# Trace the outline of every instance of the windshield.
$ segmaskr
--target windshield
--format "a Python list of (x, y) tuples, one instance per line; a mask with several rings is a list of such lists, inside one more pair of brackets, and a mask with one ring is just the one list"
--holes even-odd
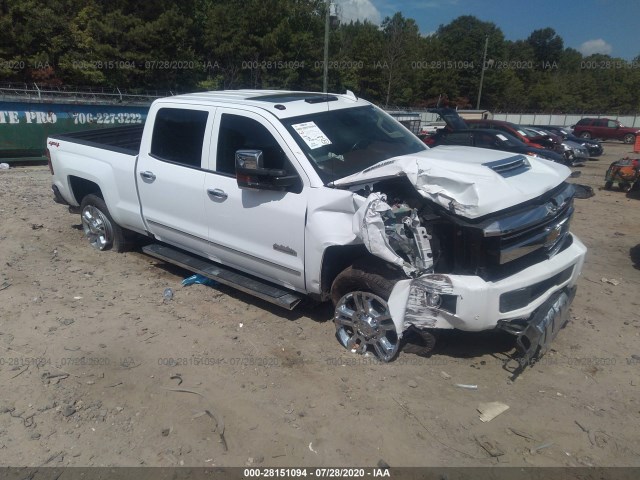
[(323, 181), (327, 183), (363, 170), (381, 161), (394, 157), (418, 152), (429, 149), (421, 141), (390, 116), (372, 105), (324, 112), (286, 119), (282, 122), (304, 152)]

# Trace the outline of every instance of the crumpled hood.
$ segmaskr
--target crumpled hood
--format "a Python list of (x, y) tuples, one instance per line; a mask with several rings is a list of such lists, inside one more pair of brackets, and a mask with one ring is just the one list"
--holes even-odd
[(421, 195), (444, 207), (458, 215), (473, 219), (511, 207), (535, 198), (561, 184), (570, 175), (570, 170), (565, 166), (549, 161), (526, 156), (530, 168), (522, 168), (521, 172), (510, 176), (499, 173), (486, 164), (523, 156), (512, 153), (472, 147), (448, 146), (441, 146), (414, 154), (398, 157), (383, 161), (362, 171), (333, 182), (336, 186), (371, 182), (379, 179), (405, 175)]

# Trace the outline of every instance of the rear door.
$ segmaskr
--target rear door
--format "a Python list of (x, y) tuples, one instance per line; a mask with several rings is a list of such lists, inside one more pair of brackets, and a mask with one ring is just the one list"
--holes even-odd
[(600, 138), (605, 139), (610, 138), (611, 131), (607, 128), (608, 121), (604, 119), (597, 119), (593, 121), (593, 127), (592, 138)]
[[(305, 291), (304, 272), (304, 236), (309, 183), (284, 139), (288, 133), (283, 127), (279, 130), (258, 113), (220, 107), (216, 113), (215, 131), (211, 149), (209, 170), (205, 177), (205, 214), (209, 237), (211, 257), (225, 264), (299, 291)], [(239, 189), (235, 176), (235, 152), (242, 149), (263, 151), (264, 168), (283, 169), (300, 177), (297, 184), (282, 191)]]
[(143, 217), (148, 231), (154, 234), (157, 239), (199, 253), (205, 252), (208, 245), (208, 227), (205, 221), (204, 208), (206, 196), (204, 185), (206, 175), (203, 166), (207, 162), (215, 110), (214, 108), (180, 105), (160, 104), (154, 117), (152, 111), (150, 117), (155, 119), (151, 139), (143, 139), (136, 175)]
[(620, 129), (620, 125), (617, 121), (611, 120), (607, 120), (606, 136), (607, 138), (620, 140), (625, 136)]

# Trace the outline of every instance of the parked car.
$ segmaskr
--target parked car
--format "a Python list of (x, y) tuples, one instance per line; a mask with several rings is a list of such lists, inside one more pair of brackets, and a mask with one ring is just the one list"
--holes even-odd
[(555, 134), (543, 131), (530, 127), (519, 125), (519, 130), (524, 133), (531, 143), (536, 143), (542, 145), (543, 148), (552, 150), (558, 153), (563, 154), (565, 150), (562, 145), (562, 138)]
[(519, 125), (510, 122), (495, 120), (467, 120), (468, 128), (496, 129), (507, 133), (536, 148), (544, 148), (544, 146), (534, 141), (521, 129)]
[(442, 145), (452, 145), (469, 146), (503, 151), (528, 155), (560, 163), (565, 163), (564, 157), (550, 150), (532, 147), (506, 132), (490, 129), (474, 129), (458, 130), (442, 129), (430, 138), (429, 146), (436, 147)]
[(573, 126), (573, 134), (585, 139), (598, 138), (604, 140), (620, 140), (627, 144), (634, 144), (637, 134), (640, 134), (640, 129), (636, 128), (631, 128), (623, 126), (619, 121), (606, 118), (583, 118)]
[(587, 148), (578, 143), (566, 139), (554, 133), (544, 130), (532, 127), (522, 127), (526, 133), (540, 136), (543, 135), (547, 135), (553, 139), (554, 151), (560, 153), (566, 159), (566, 163), (573, 166), (582, 166), (589, 158), (589, 152)]
[(522, 368), (544, 353), (566, 321), (587, 248), (568, 230), (573, 211), (574, 186), (566, 181), (571, 171), (564, 166), (532, 157), (485, 149), (452, 146), (430, 149), (389, 115), (349, 92), (345, 95), (304, 92), (236, 90), (180, 95), (154, 101), (143, 129), (135, 126), (51, 136), (47, 141), (55, 200), (79, 213), (85, 235), (95, 249), (123, 251), (133, 231), (151, 241), (142, 251), (291, 310), (305, 297), (334, 303), (335, 335), (344, 348), (357, 353), (373, 352), (383, 361), (391, 361), (403, 346), (424, 352), (433, 348), (436, 332), (453, 328), (467, 331), (502, 330), (515, 335)]
[(465, 145), (526, 154), (561, 163), (567, 163), (564, 156), (552, 150), (535, 147), (531, 142), (526, 143), (520, 139), (526, 134), (522, 130), (519, 137), (514, 136), (504, 130), (472, 128), (459, 128), (474, 121), (459, 119), (456, 111), (449, 108), (435, 108), (428, 111), (437, 114), (446, 122), (447, 127), (438, 131), (433, 135), (422, 140), (429, 146), (448, 145)]
[(553, 133), (568, 141), (575, 142), (588, 149), (589, 158), (594, 158), (604, 154), (604, 149), (601, 143), (594, 139), (589, 139), (577, 137), (570, 132), (572, 131), (568, 128), (556, 126), (549, 126), (533, 125), (532, 127)]

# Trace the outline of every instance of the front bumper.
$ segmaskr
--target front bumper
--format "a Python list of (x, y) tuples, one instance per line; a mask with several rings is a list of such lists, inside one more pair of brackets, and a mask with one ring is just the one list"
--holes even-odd
[(575, 159), (588, 160), (589, 156), (589, 151), (585, 148), (583, 149), (573, 149), (573, 151)]
[(599, 146), (591, 146), (587, 147), (589, 154), (590, 158), (599, 156), (603, 154), (604, 150), (602, 146), (601, 145)]
[(417, 328), (456, 329), (467, 331), (490, 330), (506, 323), (527, 321), (542, 305), (559, 292), (574, 288), (582, 269), (587, 249), (578, 238), (571, 234), (571, 244), (550, 259), (540, 262), (501, 280), (493, 282), (475, 276), (449, 275), (435, 274), (398, 282), (389, 299), (389, 307), (397, 330), (401, 333), (412, 325)]
[(518, 364), (513, 373), (513, 378), (520, 374), (526, 367), (532, 364), (546, 353), (557, 334), (566, 324), (569, 318), (569, 309), (575, 295), (576, 286), (566, 288), (552, 295), (532, 316), (528, 321), (522, 323), (508, 322), (497, 326), (502, 329), (517, 336), (516, 344), (518, 352)]

